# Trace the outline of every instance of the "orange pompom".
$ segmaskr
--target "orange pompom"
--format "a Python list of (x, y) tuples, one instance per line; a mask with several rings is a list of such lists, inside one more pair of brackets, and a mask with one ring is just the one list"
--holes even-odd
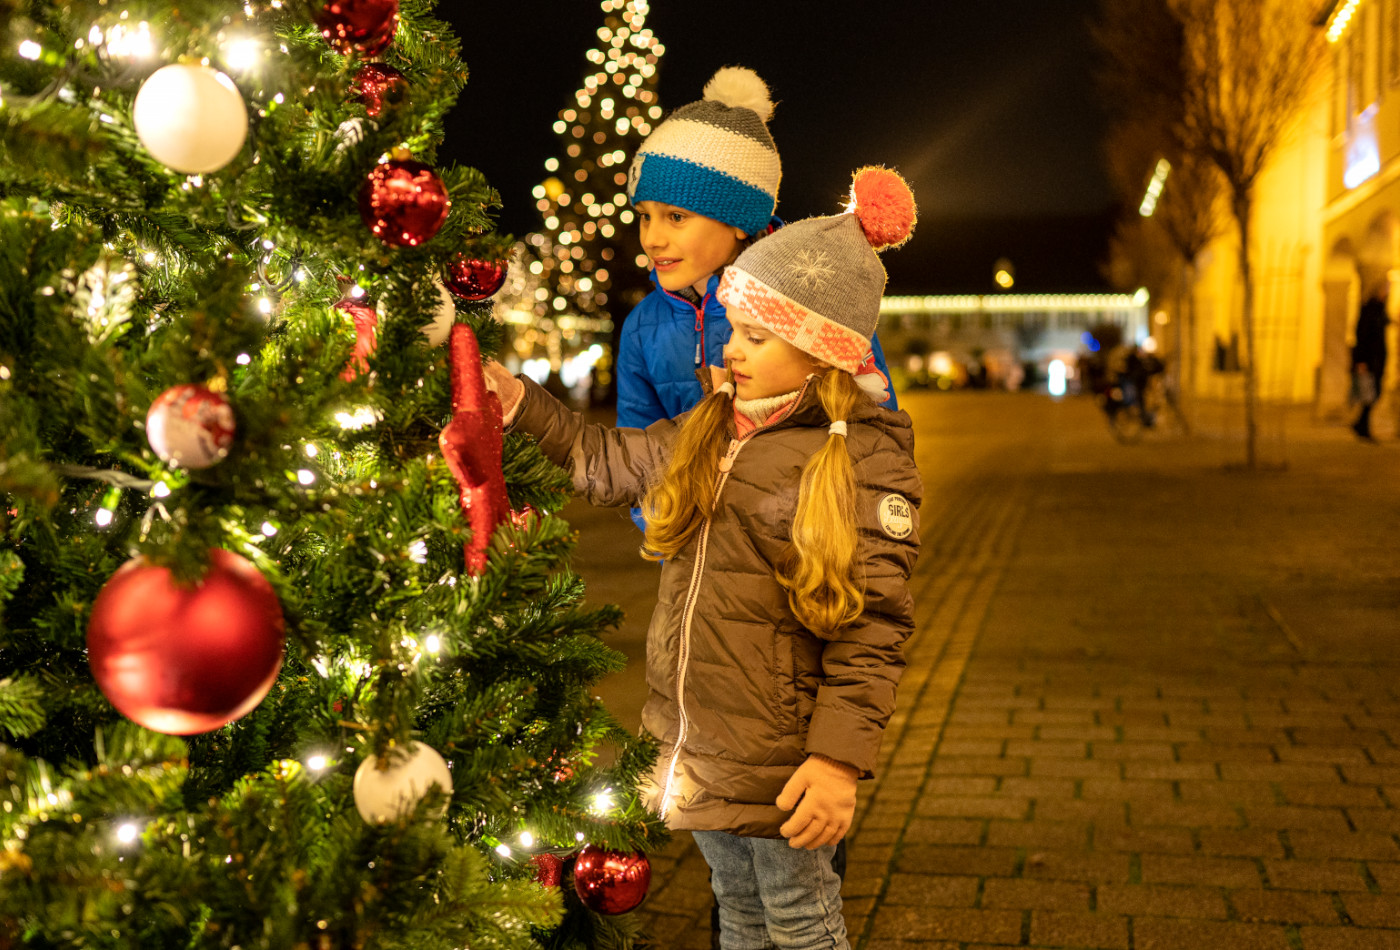
[(857, 171), (854, 176), (850, 209), (855, 213), (866, 237), (877, 251), (899, 246), (909, 238), (917, 219), (917, 211), (912, 191), (900, 175), (891, 170), (875, 166), (867, 166)]

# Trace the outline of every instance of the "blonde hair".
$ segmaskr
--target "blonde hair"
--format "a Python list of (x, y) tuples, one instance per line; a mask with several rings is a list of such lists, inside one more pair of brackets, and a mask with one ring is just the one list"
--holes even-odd
[[(804, 465), (799, 485), (797, 509), (793, 519), (791, 544), (776, 572), (777, 581), (787, 590), (789, 604), (800, 623), (826, 639), (859, 617), (864, 608), (864, 582), (857, 559), (859, 538), (854, 519), (856, 489), (854, 469), (842, 435), (830, 434), (824, 446)], [(732, 397), (726, 392), (715, 392), (698, 405), (681, 429), (666, 471), (645, 496), (642, 507), (647, 524), (642, 555), (651, 560), (672, 559), (683, 550), (713, 511), (720, 464), (727, 445), (727, 424), (732, 415)], [(820, 403), (831, 421), (846, 421), (857, 400), (866, 398), (851, 374), (835, 369), (827, 371), (816, 383)]]

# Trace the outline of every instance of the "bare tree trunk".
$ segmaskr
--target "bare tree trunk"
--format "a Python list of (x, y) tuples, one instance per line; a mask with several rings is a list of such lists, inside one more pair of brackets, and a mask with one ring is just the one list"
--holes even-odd
[(1246, 467), (1252, 470), (1257, 467), (1257, 409), (1259, 384), (1255, 356), (1254, 298), (1253, 276), (1250, 261), (1250, 217), (1252, 205), (1248, 191), (1236, 192), (1233, 204), (1240, 235), (1239, 264), (1243, 287), (1242, 321), (1245, 340), (1244, 393), (1245, 415)]
[(1189, 436), (1192, 430), (1187, 403), (1194, 395), (1194, 309), (1193, 304), (1194, 268), (1192, 260), (1183, 262), (1178, 293), (1179, 297), (1178, 316), (1175, 326), (1177, 367), (1175, 391), (1175, 406), (1179, 420), (1185, 433)]

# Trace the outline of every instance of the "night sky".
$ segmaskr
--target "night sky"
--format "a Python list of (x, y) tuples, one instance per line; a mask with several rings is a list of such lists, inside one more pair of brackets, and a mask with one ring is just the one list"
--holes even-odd
[[(778, 105), (770, 125), (784, 165), (778, 213), (787, 220), (837, 211), (855, 167), (885, 163), (908, 177), (920, 206), (920, 225), (909, 245), (885, 255), (892, 293), (992, 293), (993, 261), (1003, 255), (1015, 264), (1019, 291), (1104, 290), (1099, 271), (1111, 210), (1098, 142), (1105, 124), (1090, 72), (1095, 54), (1086, 27), (1097, 0), (1004, 0), (1000, 4), (923, 0), (880, 3), (862, 17), (860, 4), (758, 0), (654, 0), (646, 22), (665, 46), (657, 90), (667, 111), (699, 98), (705, 81), (720, 65), (747, 65), (767, 81)], [(440, 4), (439, 13), (454, 21), (472, 77), (449, 119), (444, 157), (482, 170), (503, 195), (502, 228), (521, 235), (540, 226), (529, 190), (547, 175), (542, 162), (560, 151), (551, 125), (579, 87), (603, 15), (597, 0), (526, 0), (520, 3)]]

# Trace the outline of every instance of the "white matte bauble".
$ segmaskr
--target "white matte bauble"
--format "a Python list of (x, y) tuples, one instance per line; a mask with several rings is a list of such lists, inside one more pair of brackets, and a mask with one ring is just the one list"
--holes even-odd
[(456, 307), (454, 299), (442, 282), (434, 278), (434, 284), (438, 293), (438, 305), (433, 321), (423, 327), (422, 331), (426, 336), (430, 345), (439, 346), (446, 342), (456, 319)]
[(389, 769), (379, 769), (380, 759), (372, 755), (366, 758), (357, 769), (353, 782), (353, 794), (357, 809), (367, 823), (389, 822), (411, 810), (433, 785), (438, 785), (449, 798), (453, 787), (450, 772), (446, 762), (437, 751), (421, 743), (413, 742), (405, 756), (388, 757)]
[(141, 142), (155, 159), (176, 172), (198, 174), (217, 171), (232, 161), (242, 148), (247, 135), (248, 119), (243, 98), (227, 75), (211, 68), (195, 64), (173, 64), (161, 68), (151, 75), (139, 90), (133, 106), (133, 122)]

